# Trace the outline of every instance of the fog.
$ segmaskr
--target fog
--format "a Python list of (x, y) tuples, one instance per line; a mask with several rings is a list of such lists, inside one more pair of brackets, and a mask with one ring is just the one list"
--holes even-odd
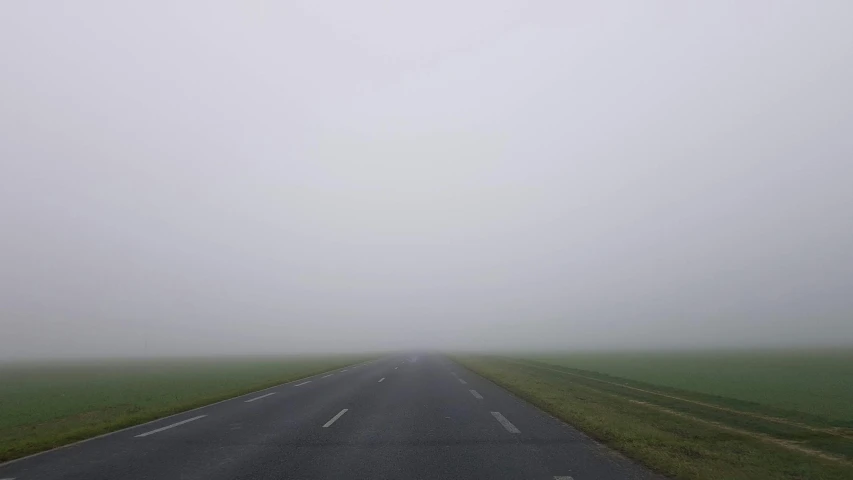
[(848, 1), (580, 2), (509, 1), (199, 2), (2, 2), (0, 17), (0, 358), (126, 355), (262, 354), (403, 349), (496, 349), (693, 348), (725, 346), (838, 345), (853, 344), (853, 3)]

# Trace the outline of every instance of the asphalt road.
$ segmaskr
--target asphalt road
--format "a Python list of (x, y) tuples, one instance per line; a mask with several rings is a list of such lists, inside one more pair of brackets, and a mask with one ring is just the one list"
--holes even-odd
[(74, 445), (0, 465), (0, 480), (197, 479), (523, 479), (602, 480), (659, 478), (497, 386), (441, 356), (413, 355), (390, 357), (282, 385), (131, 428)]

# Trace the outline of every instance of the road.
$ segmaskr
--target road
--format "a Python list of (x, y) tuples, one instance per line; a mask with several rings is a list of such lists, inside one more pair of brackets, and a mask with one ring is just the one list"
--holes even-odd
[(609, 450), (487, 380), (436, 354), (387, 357), (249, 394), (0, 466), (0, 479), (32, 480), (165, 479), (348, 479), (557, 479), (561, 480), (656, 479), (661, 478)]

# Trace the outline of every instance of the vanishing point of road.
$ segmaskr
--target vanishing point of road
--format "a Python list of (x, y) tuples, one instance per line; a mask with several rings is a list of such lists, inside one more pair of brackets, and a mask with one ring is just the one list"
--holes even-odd
[(435, 479), (592, 480), (659, 479), (655, 474), (615, 453), (494, 384), (440, 355), (409, 355), (384, 358), (291, 382), (1, 465), (0, 480), (199, 479), (207, 480), (262, 479)]

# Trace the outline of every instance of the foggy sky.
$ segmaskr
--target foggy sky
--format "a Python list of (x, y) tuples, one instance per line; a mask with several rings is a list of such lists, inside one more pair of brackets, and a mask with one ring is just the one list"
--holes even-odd
[(846, 1), (581, 2), (577, 1), (252, 1), (118, 2), (2, 1), (0, 16), (0, 357), (209, 354), (427, 348), (631, 348), (853, 343), (853, 3)]

